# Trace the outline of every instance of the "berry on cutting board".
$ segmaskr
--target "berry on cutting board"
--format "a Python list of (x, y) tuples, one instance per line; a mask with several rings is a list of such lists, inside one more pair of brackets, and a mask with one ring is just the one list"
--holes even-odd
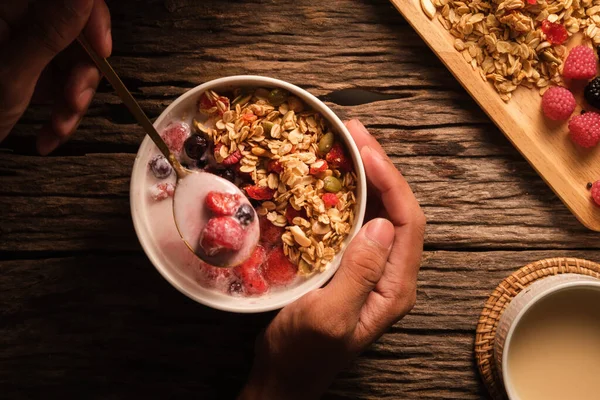
[(594, 78), (597, 72), (597, 59), (593, 49), (586, 46), (580, 45), (573, 48), (569, 53), (564, 63), (563, 70), (563, 78), (583, 80), (588, 80)]
[(576, 102), (572, 93), (567, 88), (555, 86), (547, 89), (542, 98), (542, 109), (545, 116), (552, 120), (567, 120), (573, 112), (576, 106)]
[(596, 77), (596, 78), (589, 82), (585, 88), (584, 93), (585, 100), (593, 107), (600, 108), (600, 78)]
[(596, 146), (600, 140), (600, 114), (593, 112), (587, 112), (583, 114), (574, 116), (570, 121), (568, 125), (572, 141), (584, 148), (588, 148)]
[(243, 247), (244, 241), (244, 231), (238, 221), (230, 217), (217, 217), (210, 219), (202, 231), (200, 237), (199, 243), (201, 247), (207, 255), (212, 256), (219, 254), (225, 251), (238, 251)]
[(600, 206), (600, 179), (592, 184), (591, 191), (591, 195), (593, 200), (596, 204), (596, 205)]

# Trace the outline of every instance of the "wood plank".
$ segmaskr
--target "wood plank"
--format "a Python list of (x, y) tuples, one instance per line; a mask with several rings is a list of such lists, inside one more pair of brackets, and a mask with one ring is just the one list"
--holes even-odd
[[(586, 229), (573, 217), (529, 167), (525, 161), (514, 161), (489, 157), (483, 163), (480, 158), (457, 157), (400, 157), (392, 155), (392, 159), (402, 171), (411, 185), (428, 219), (425, 246), (432, 249), (460, 249), (589, 248), (600, 248), (597, 234)], [(137, 250), (139, 246), (133, 230), (129, 213), (129, 172), (134, 160), (134, 154), (95, 154), (81, 157), (53, 157), (49, 158), (8, 155), (0, 155), (0, 173), (5, 184), (0, 200), (3, 211), (3, 222), (0, 226), (0, 248), (6, 251), (95, 251), (104, 249)]]
[[(69, 397), (81, 397), (93, 391), (101, 397), (148, 394), (158, 397), (180, 397), (191, 394), (204, 398), (231, 398), (244, 381), (252, 358), (254, 337), (274, 314), (238, 315), (214, 311), (193, 302), (169, 286), (153, 268), (142, 253), (117, 255), (104, 252), (99, 255), (49, 259), (0, 261), (0, 289), (3, 305), (0, 310), (0, 384), (8, 397), (49, 391)], [(425, 252), (420, 276), (417, 305), (411, 314), (389, 331), (336, 380), (327, 398), (344, 399), (402, 398), (407, 399), (479, 399), (484, 395), (473, 365), (473, 344), (476, 321), (487, 296), (502, 279), (521, 266), (538, 259), (561, 256), (600, 259), (600, 251), (444, 252)], [(213, 386), (223, 371), (227, 371), (230, 383), (226, 388)], [(210, 364), (197, 361), (211, 359)]]

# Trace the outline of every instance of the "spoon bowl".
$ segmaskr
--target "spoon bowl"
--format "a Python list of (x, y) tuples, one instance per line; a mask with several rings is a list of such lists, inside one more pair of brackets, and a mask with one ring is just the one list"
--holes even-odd
[(203, 261), (215, 267), (231, 268), (241, 264), (251, 255), (258, 242), (260, 235), (258, 220), (255, 214), (249, 226), (238, 235), (233, 232), (218, 231), (218, 235), (233, 235), (238, 242), (240, 248), (236, 250), (227, 249), (211, 246), (212, 252), (206, 249), (201, 245), (205, 227), (209, 222), (209, 216), (205, 202), (206, 195), (213, 190), (238, 196), (241, 203), (245, 202), (249, 204), (248, 200), (236, 185), (211, 173), (192, 171), (182, 166), (133, 97), (106, 59), (99, 56), (83, 36), (79, 36), (77, 40), (113, 87), (116, 92), (126, 106), (174, 169), (177, 177), (177, 181), (174, 192), (173, 213), (178, 232), (188, 248)]

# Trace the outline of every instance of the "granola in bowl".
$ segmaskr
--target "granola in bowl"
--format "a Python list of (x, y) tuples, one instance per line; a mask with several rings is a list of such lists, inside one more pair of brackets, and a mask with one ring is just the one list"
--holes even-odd
[[(358, 150), (348, 148), (348, 135), (339, 136), (340, 120), (334, 129), (330, 115), (326, 116), (310, 107), (296, 95), (280, 88), (273, 89), (259, 86), (242, 86), (234, 89), (204, 90), (194, 96), (193, 108), (172, 114), (167, 111), (159, 131), (180, 162), (188, 167), (213, 173), (231, 181), (241, 188), (256, 210), (261, 232), (259, 246), (245, 263), (232, 269), (216, 268), (202, 262), (180, 244), (165, 220), (171, 204), (175, 178), (152, 144), (135, 163), (145, 164), (145, 194), (132, 195), (132, 200), (143, 196), (147, 215), (158, 253), (175, 267), (176, 272), (204, 289), (241, 300), (269, 298), (299, 296), (310, 287), (318, 287), (333, 274), (345, 244), (355, 234), (361, 223), (364, 210), (360, 211), (357, 193), (362, 195), (358, 173), (365, 173), (356, 164)], [(196, 300), (208, 304), (196, 288), (182, 290)], [(241, 220), (252, 213), (239, 214), (239, 209), (232, 218)], [(177, 288), (181, 277), (167, 277)], [(161, 219), (151, 218), (160, 213)]]

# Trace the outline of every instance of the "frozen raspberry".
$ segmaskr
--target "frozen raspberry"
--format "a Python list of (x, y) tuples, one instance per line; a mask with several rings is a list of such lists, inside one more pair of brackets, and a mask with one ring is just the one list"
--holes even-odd
[(565, 61), (563, 69), (563, 74), (564, 78), (575, 79), (581, 79), (585, 80), (594, 78), (597, 72), (596, 65), (597, 60), (593, 50), (586, 46), (580, 45), (573, 48), (568, 55), (567, 59)]
[(281, 237), (284, 232), (284, 228), (278, 227), (273, 224), (265, 217), (261, 217), (259, 220), (260, 226), (260, 242), (264, 245), (268, 247), (273, 247), (277, 245), (282, 241)]
[(150, 169), (156, 178), (163, 179), (169, 176), (172, 172), (172, 168), (170, 164), (165, 157), (161, 154), (154, 156), (150, 161), (149, 164)]
[(318, 160), (310, 166), (310, 168), (309, 173), (312, 175), (316, 175), (327, 170), (328, 166), (327, 161), (323, 160)]
[(336, 206), (338, 202), (338, 198), (335, 194), (331, 193), (327, 193), (322, 195), (322, 199), (325, 205), (329, 207), (334, 207)]
[(272, 199), (275, 193), (275, 190), (269, 188), (256, 185), (249, 185), (244, 188), (248, 196), (249, 197), (256, 200), (267, 200)]
[[(546, 19), (542, 23), (541, 30), (546, 34), (546, 38), (551, 44), (555, 45), (559, 45), (565, 42), (568, 37), (568, 33), (566, 29), (563, 25), (557, 23), (553, 23)], [(536, 4), (535, 0), (532, 1), (534, 2), (529, 4)]]
[(559, 86), (549, 88), (544, 94), (542, 98), (542, 109), (546, 117), (552, 120), (567, 120), (573, 112), (576, 106), (576, 102), (572, 93), (567, 89)]
[(175, 190), (175, 186), (171, 183), (158, 183), (150, 188), (150, 195), (154, 201), (159, 201), (169, 198), (167, 197), (172, 197)]
[(532, 5), (536, 4), (536, 0), (527, 0), (527, 3)]
[(346, 172), (352, 170), (352, 165), (342, 146), (338, 143), (335, 143), (327, 154), (326, 156), (326, 160), (329, 166), (333, 168), (339, 169)]
[(241, 160), (242, 156), (241, 151), (237, 150), (231, 154), (223, 160), (222, 164), (227, 165), (231, 165), (236, 164)]
[(201, 233), (199, 244), (207, 255), (212, 256), (216, 255), (225, 251), (237, 251), (242, 248), (244, 241), (244, 231), (238, 221), (230, 217), (217, 217), (209, 220)]
[(274, 286), (280, 286), (288, 284), (297, 276), (297, 268), (288, 258), (283, 252), (282, 247), (277, 247), (270, 252), (263, 267), (263, 273), (264, 277), (268, 283)]
[(218, 216), (228, 216), (233, 215), (236, 211), (239, 205), (240, 197), (238, 194), (232, 194), (212, 191), (207, 194), (205, 201), (206, 204), (211, 211)]
[(235, 219), (236, 217), (242, 226), (247, 226), (253, 222), (255, 218), (255, 212), (253, 208), (248, 204), (242, 204), (237, 210), (235, 214)]
[(199, 266), (200, 272), (200, 280), (203, 285), (207, 287), (212, 287), (221, 286), (220, 283), (224, 283), (227, 284), (231, 279), (233, 275), (231, 269), (215, 267), (205, 263), (201, 262)]
[(178, 154), (182, 151), (185, 141), (190, 133), (190, 126), (186, 123), (171, 123), (165, 128), (161, 134), (161, 136), (171, 151)]
[(279, 161), (277, 160), (270, 160), (267, 165), (267, 170), (270, 172), (280, 173), (283, 172), (283, 167)]
[(246, 294), (253, 295), (259, 295), (265, 293), (268, 289), (268, 285), (263, 276), (261, 266), (264, 263), (266, 255), (266, 251), (263, 246), (258, 245), (250, 257), (241, 265), (234, 268), (233, 272), (241, 279)]
[(571, 139), (580, 146), (585, 148), (594, 147), (600, 140), (600, 114), (593, 112), (587, 112), (584, 114), (575, 116), (570, 120), (568, 125)]
[(596, 205), (600, 206), (600, 180), (599, 180), (594, 183), (593, 184), (591, 188), (591, 194), (592, 198), (596, 204)]

